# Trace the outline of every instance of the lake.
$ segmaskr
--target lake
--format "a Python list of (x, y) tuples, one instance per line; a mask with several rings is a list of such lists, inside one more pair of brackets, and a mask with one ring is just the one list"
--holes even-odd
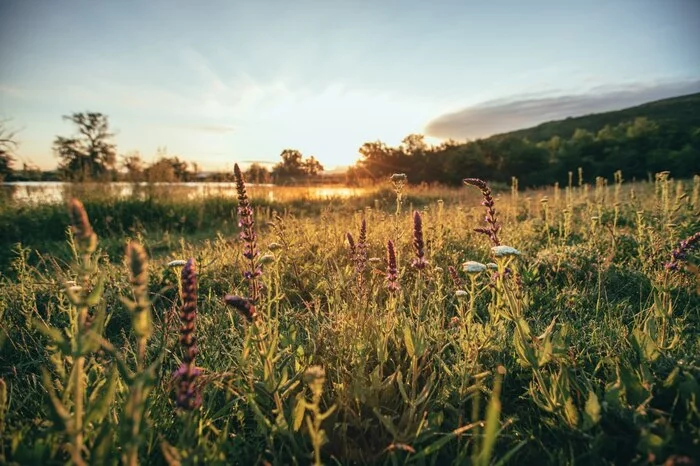
[[(11, 182), (9, 183), (0, 183), (0, 202), (6, 203), (25, 204), (60, 203), (65, 202), (71, 197), (119, 197), (123, 198), (135, 196), (140, 198), (164, 196), (171, 197), (184, 197), (188, 199), (194, 199), (217, 196), (222, 197), (236, 197), (235, 183), (230, 182), (210, 183), (142, 183), (119, 182), (105, 183), (28, 182)], [(283, 201), (291, 199), (314, 199), (347, 198), (368, 193), (368, 188), (354, 188), (336, 185), (306, 186), (277, 186), (269, 184), (248, 184), (247, 189), (250, 198), (262, 198), (272, 201)]]

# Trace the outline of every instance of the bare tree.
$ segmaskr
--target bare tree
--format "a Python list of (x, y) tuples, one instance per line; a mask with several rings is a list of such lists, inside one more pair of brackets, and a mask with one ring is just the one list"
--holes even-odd
[(7, 120), (0, 121), (0, 182), (7, 178), (13, 171), (12, 166), (15, 160), (14, 153), (17, 147), (16, 136), (16, 132), (8, 129), (6, 126)]

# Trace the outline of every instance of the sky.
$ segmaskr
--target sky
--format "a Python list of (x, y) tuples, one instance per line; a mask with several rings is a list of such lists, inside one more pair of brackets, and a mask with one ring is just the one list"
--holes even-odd
[(467, 140), (534, 125), (554, 119), (622, 108), (643, 102), (700, 91), (700, 0), (535, 0), (453, 1), (243, 1), (125, 0), (112, 2), (73, 0), (1, 0), (0, 5), (0, 119), (17, 132), (19, 159), (49, 170), (58, 164), (50, 146), (57, 135), (70, 136), (75, 129), (60, 117), (74, 112), (91, 111), (107, 114), (120, 155), (137, 150), (150, 162), (160, 147), (207, 170), (231, 170), (233, 163), (278, 162), (282, 149), (291, 148), (316, 157), (327, 169), (354, 164), (362, 143), (379, 140), (395, 146), (409, 133), (424, 133), (431, 144), (446, 139)]

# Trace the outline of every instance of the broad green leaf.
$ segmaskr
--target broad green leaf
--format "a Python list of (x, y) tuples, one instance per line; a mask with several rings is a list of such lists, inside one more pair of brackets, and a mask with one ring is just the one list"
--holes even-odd
[(654, 362), (660, 355), (659, 349), (650, 336), (637, 327), (632, 332), (631, 342), (641, 359), (647, 362)]

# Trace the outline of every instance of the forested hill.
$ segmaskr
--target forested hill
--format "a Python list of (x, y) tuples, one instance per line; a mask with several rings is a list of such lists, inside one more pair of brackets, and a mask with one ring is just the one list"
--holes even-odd
[(397, 147), (390, 147), (379, 141), (364, 144), (360, 149), (361, 159), (349, 173), (358, 177), (367, 176), (377, 179), (399, 172), (406, 173), (410, 183), (434, 182), (458, 185), (465, 176), (475, 176), (497, 182), (510, 183), (512, 176), (518, 177), (520, 186), (540, 186), (568, 182), (569, 172), (577, 173), (579, 166), (583, 171), (585, 182), (594, 182), (598, 176), (612, 180), (614, 172), (621, 169), (624, 179), (645, 179), (659, 172), (669, 170), (673, 176), (686, 178), (700, 173), (700, 93), (653, 102), (622, 110), (579, 117), (545, 123), (535, 127), (497, 135), (464, 143), (451, 141), (435, 146), (428, 146), (421, 135), (410, 135)]
[(492, 138), (501, 138), (511, 136), (526, 138), (532, 142), (546, 141), (555, 136), (567, 139), (571, 138), (577, 129), (584, 129), (595, 134), (607, 125), (614, 126), (627, 121), (631, 121), (637, 118), (646, 118), (660, 124), (670, 125), (681, 131), (686, 131), (692, 128), (700, 128), (700, 93), (659, 100), (620, 110), (593, 114), (542, 123), (534, 127), (513, 131), (492, 136)]

